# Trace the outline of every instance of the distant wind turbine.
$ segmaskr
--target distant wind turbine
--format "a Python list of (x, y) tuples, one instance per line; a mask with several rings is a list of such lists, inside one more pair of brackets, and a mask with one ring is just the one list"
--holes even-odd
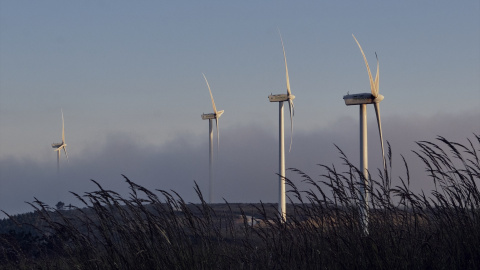
[(68, 162), (68, 156), (66, 148), (67, 145), (65, 141), (65, 136), (64, 121), (63, 110), (61, 110), (62, 116), (62, 142), (60, 143), (54, 143), (53, 142), (52, 147), (57, 153), (57, 173), (59, 170), (60, 153), (63, 148), (64, 152)]
[(374, 104), (376, 115), (380, 138), (382, 153), (385, 177), (387, 177), (386, 161), (384, 151), (382, 130), (381, 126), (380, 109), (379, 104), (384, 98), (384, 96), (379, 94), (379, 62), (377, 56), (377, 71), (375, 79), (373, 81), (368, 62), (362, 49), (359, 43), (353, 34), (352, 34), (363, 56), (369, 77), (371, 93), (349, 94), (343, 97), (347, 106), (352, 105), (360, 105), (360, 168), (362, 171), (364, 178), (364, 185), (360, 187), (362, 203), (360, 208), (361, 210), (361, 222), (363, 231), (365, 235), (368, 235), (368, 220), (369, 202), (368, 179), (368, 156), (367, 133), (367, 119), (366, 104)]
[(280, 94), (272, 95), (274, 94), (268, 96), (270, 102), (279, 102), (279, 174), (279, 196), (278, 211), (281, 215), (281, 219), (284, 223), (286, 220), (286, 209), (285, 186), (285, 159), (284, 136), (284, 101), (289, 101), (289, 108), (291, 124), (291, 132), (290, 151), (292, 146), (293, 138), (293, 122), (294, 110), (293, 99), (295, 99), (295, 96), (291, 94), (288, 71), (287, 63), (283, 41), (281, 34), (280, 35), (284, 57), (285, 62), (287, 94)]
[(217, 111), (209, 84), (205, 75), (202, 73), (205, 80), (210, 93), (211, 101), (212, 101), (213, 113), (206, 114), (202, 114), (201, 116), (203, 120), (209, 120), (209, 203), (212, 203), (213, 191), (213, 175), (214, 177), (213, 170), (213, 128), (212, 121), (214, 118), (216, 123), (217, 137), (217, 152), (219, 147), (219, 118), (224, 112), (225, 110)]

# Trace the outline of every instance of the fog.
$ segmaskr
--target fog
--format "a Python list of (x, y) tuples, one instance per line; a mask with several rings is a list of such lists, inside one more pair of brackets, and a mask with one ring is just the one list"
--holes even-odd
[[(131, 133), (110, 133), (98, 143), (82, 147), (68, 145), (69, 161), (62, 155), (60, 162), (60, 170), (57, 174), (54, 152), (50, 150), (44, 154), (49, 157), (41, 161), (31, 158), (19, 158), (7, 157), (0, 159), (0, 208), (11, 215), (31, 211), (32, 207), (25, 203), (37, 199), (53, 206), (59, 201), (81, 207), (80, 202), (68, 192), (72, 191), (80, 194), (97, 189), (90, 179), (96, 180), (105, 188), (128, 196), (129, 188), (122, 175), (149, 189), (175, 190), (188, 202), (199, 202), (194, 189), (194, 181), (198, 184), (204, 195), (208, 199), (208, 136), (206, 128), (204, 139), (192, 134), (182, 134), (158, 146), (150, 145)], [(220, 148), (214, 151), (215, 176), (213, 202), (220, 203), (225, 199), (229, 202), (276, 202), (278, 191), (278, 131), (267, 129), (261, 126), (245, 126), (220, 130)], [(398, 115), (383, 118), (384, 138), (392, 146), (392, 182), (394, 186), (400, 184), (399, 177), (405, 177), (406, 172), (401, 155), (408, 161), (411, 177), (411, 188), (416, 191), (424, 190), (428, 193), (434, 187), (421, 161), (411, 150), (419, 150), (414, 142), (424, 140), (435, 142), (438, 135), (463, 144), (468, 143), (467, 138), (474, 139), (473, 133), (480, 134), (480, 114), (477, 110), (455, 115), (437, 115), (429, 117), (414, 115)], [(345, 171), (337, 146), (344, 152), (353, 164), (358, 164), (359, 156), (358, 118), (339, 118), (327, 126), (309, 131), (294, 131), (292, 151), (288, 153), (288, 145), (290, 140), (289, 123), (285, 123), (286, 167), (302, 170), (316, 181), (325, 180), (320, 175), (326, 172), (317, 164), (334, 165), (340, 171)], [(374, 178), (378, 178), (377, 169), (382, 166), (378, 132), (374, 118), (369, 117), (368, 139), (369, 147), (369, 168)], [(309, 189), (298, 174), (287, 170), (287, 177), (302, 189)]]

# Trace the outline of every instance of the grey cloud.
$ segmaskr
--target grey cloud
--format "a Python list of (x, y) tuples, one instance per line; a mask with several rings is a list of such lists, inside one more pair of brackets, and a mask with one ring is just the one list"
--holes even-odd
[[(133, 181), (150, 189), (176, 190), (186, 201), (199, 202), (192, 187), (196, 180), (206, 197), (208, 192), (208, 145), (206, 133), (204, 141), (200, 141), (192, 135), (182, 135), (159, 146), (148, 145), (132, 134), (110, 134), (103, 144), (89, 146), (75, 155), (71, 154), (69, 162), (62, 158), (60, 174), (56, 174), (56, 164), (30, 159), (1, 158), (0, 163), (0, 209), (10, 213), (26, 212), (32, 209), (23, 202), (30, 201), (35, 197), (51, 205), (59, 201), (79, 205), (78, 201), (71, 196), (68, 191), (79, 193), (95, 190), (95, 186), (88, 179), (94, 179), (107, 189), (111, 189), (126, 195), (130, 191), (120, 174), (124, 174)], [(222, 202), (222, 197), (231, 202), (276, 202), (278, 190), (277, 177), (277, 130), (268, 130), (259, 126), (241, 126), (233, 128), (221, 130), (220, 147), (216, 161), (216, 177), (214, 189), (214, 202)], [(412, 187), (417, 191), (421, 189), (428, 191), (434, 187), (426, 175), (422, 162), (410, 151), (418, 149), (414, 141), (425, 140), (434, 141), (438, 134), (450, 140), (466, 144), (466, 137), (473, 138), (472, 133), (480, 134), (479, 115), (478, 111), (457, 115), (436, 115), (431, 117), (403, 116), (391, 116), (383, 118), (384, 136), (391, 144), (393, 152), (393, 185), (399, 185), (398, 176), (404, 177), (405, 171), (400, 155), (404, 155), (409, 165), (412, 176)], [(316, 164), (334, 165), (341, 171), (345, 169), (341, 164), (340, 155), (334, 144), (338, 145), (354, 164), (358, 164), (358, 122), (352, 118), (342, 118), (329, 126), (309, 132), (294, 132), (294, 141), (292, 151), (286, 155), (287, 168), (292, 167), (302, 170), (316, 180), (321, 180), (320, 175), (325, 172)], [(378, 135), (374, 122), (370, 121), (369, 130), (370, 171), (376, 177), (376, 168), (381, 167), (381, 160)], [(302, 188), (309, 188), (302, 183), (298, 174), (289, 171), (286, 175)], [(286, 131), (286, 145), (290, 135)]]

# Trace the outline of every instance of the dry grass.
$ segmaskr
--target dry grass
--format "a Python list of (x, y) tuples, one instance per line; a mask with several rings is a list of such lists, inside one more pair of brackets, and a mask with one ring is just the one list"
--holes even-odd
[[(131, 190), (130, 198), (123, 198), (114, 191), (106, 190), (95, 181), (98, 191), (76, 196), (83, 206), (70, 211), (55, 211), (38, 200), (31, 204), (43, 221), (32, 225), (40, 236), (32, 243), (36, 248), (36, 253), (21, 247), (17, 238), (5, 235), (1, 237), (0, 261), (4, 269), (224, 269), (474, 269), (480, 268), (480, 256), (477, 249), (480, 244), (480, 193), (477, 185), (480, 178), (479, 146), (480, 137), (475, 134), (475, 141), (466, 146), (439, 137), (436, 142), (418, 142), (419, 151), (414, 151), (425, 164), (429, 177), (435, 184), (435, 190), (428, 194), (415, 194), (409, 188), (410, 179), (407, 162), (405, 166), (406, 177), (400, 179), (401, 185), (391, 187), (390, 175), (380, 172), (379, 179), (369, 178), (371, 198), (369, 234), (364, 236), (359, 221), (359, 185), (363, 180), (357, 168), (340, 152), (346, 171), (339, 173), (335, 167), (321, 165), (327, 172), (315, 181), (300, 171), (295, 170), (304, 181), (310, 184), (312, 189), (301, 191), (288, 179), (290, 198), (300, 202), (289, 205), (288, 222), (282, 223), (273, 205), (256, 204), (252, 205), (210, 205), (205, 202), (199, 188), (195, 187), (201, 204), (187, 204), (177, 193), (160, 190), (150, 191), (124, 177)], [(388, 158), (391, 162), (390, 146)]]

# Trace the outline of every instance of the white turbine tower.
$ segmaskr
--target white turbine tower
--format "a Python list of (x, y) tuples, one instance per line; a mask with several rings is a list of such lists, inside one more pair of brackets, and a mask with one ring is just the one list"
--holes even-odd
[(205, 75), (202, 73), (205, 80), (210, 93), (211, 101), (212, 101), (213, 113), (206, 114), (202, 114), (201, 116), (203, 120), (209, 120), (209, 203), (212, 203), (213, 191), (213, 179), (214, 175), (213, 170), (213, 128), (212, 121), (214, 118), (216, 123), (217, 137), (217, 152), (219, 147), (219, 118), (224, 112), (225, 110), (217, 111), (209, 84)]
[(61, 110), (62, 116), (62, 142), (60, 143), (52, 143), (52, 147), (57, 153), (57, 171), (58, 173), (59, 169), (60, 153), (63, 148), (64, 151), (68, 162), (68, 155), (66, 149), (67, 143), (66, 145), (65, 139), (64, 120), (63, 114), (63, 110)]
[(274, 94), (268, 96), (270, 102), (279, 102), (279, 174), (279, 195), (278, 212), (280, 213), (281, 219), (284, 223), (286, 220), (286, 209), (285, 186), (285, 159), (284, 136), (284, 108), (283, 104), (285, 100), (289, 102), (289, 108), (291, 124), (291, 133), (290, 152), (291, 148), (293, 139), (293, 120), (294, 110), (293, 99), (295, 99), (295, 96), (291, 94), (288, 71), (287, 63), (283, 41), (283, 40), (280, 34), (283, 51), (285, 63), (286, 76), (286, 80), (287, 94), (280, 94), (272, 95)]
[(364, 185), (360, 187), (360, 196), (362, 200), (360, 207), (362, 229), (364, 234), (368, 236), (368, 218), (369, 202), (368, 179), (368, 156), (367, 133), (367, 121), (366, 104), (374, 104), (376, 115), (380, 138), (383, 162), (385, 177), (387, 177), (386, 162), (384, 151), (382, 130), (381, 126), (380, 109), (379, 104), (384, 98), (384, 96), (379, 94), (379, 67), (378, 56), (377, 59), (377, 71), (375, 79), (373, 81), (368, 62), (362, 49), (359, 43), (353, 34), (352, 35), (360, 49), (364, 59), (369, 77), (371, 93), (349, 94), (343, 97), (347, 106), (352, 105), (360, 105), (360, 169), (364, 178)]

